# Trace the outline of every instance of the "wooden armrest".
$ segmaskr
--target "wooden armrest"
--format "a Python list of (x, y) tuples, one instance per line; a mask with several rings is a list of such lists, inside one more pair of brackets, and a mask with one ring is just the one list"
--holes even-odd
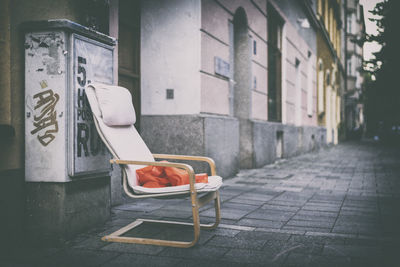
[(153, 154), (154, 159), (155, 158), (174, 159), (182, 160), (201, 161), (206, 162), (209, 164), (211, 171), (211, 175), (213, 176), (217, 175), (216, 172), (216, 168), (214, 160), (212, 158), (201, 156), (196, 156), (182, 155), (162, 154)]
[(114, 164), (129, 165), (148, 165), (155, 166), (172, 167), (179, 168), (183, 169), (187, 171), (189, 175), (189, 179), (190, 183), (191, 191), (196, 191), (195, 186), (194, 188), (195, 180), (195, 174), (193, 169), (190, 165), (182, 163), (167, 162), (137, 161), (131, 160), (111, 159), (110, 162), (111, 164), (116, 163)]

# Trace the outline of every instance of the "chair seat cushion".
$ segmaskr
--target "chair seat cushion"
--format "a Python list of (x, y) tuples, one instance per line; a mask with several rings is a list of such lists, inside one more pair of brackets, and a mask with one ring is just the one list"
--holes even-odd
[[(159, 188), (148, 188), (141, 186), (131, 186), (132, 190), (137, 194), (155, 194), (170, 193), (174, 193), (183, 192), (181, 193), (189, 192), (190, 186), (188, 185), (182, 185), (178, 186), (171, 186)], [(208, 183), (196, 183), (195, 185), (197, 192), (209, 192), (218, 190), (221, 187), (222, 183), (222, 178), (219, 176), (209, 176), (208, 179)]]

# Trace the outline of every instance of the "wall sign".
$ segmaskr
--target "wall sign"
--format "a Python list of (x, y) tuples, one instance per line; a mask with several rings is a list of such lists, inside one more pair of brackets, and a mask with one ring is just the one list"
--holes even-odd
[(226, 60), (225, 62), (222, 58), (216, 57), (214, 57), (214, 69), (215, 73), (224, 77), (229, 78), (230, 78), (230, 65)]
[(107, 171), (110, 167), (109, 161), (110, 155), (99, 136), (95, 127), (87, 98), (85, 92), (85, 86), (90, 83), (99, 82), (109, 84), (113, 84), (113, 51), (112, 47), (106, 45), (78, 35), (73, 35), (74, 52), (73, 61), (73, 75), (72, 79), (73, 89), (72, 101), (73, 119), (72, 126), (73, 124), (72, 140), (71, 145), (72, 166), (71, 175), (74, 176), (89, 174), (95, 172)]

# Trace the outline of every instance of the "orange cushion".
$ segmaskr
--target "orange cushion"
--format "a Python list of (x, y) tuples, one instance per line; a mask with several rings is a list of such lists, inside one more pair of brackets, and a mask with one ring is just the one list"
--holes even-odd
[[(163, 187), (170, 186), (177, 186), (182, 185), (189, 184), (189, 176), (188, 171), (173, 167), (153, 166), (146, 166), (146, 167), (136, 170), (138, 176), (139, 184), (144, 187), (153, 188)], [(202, 173), (195, 176), (196, 183), (208, 183), (208, 177), (207, 173)]]

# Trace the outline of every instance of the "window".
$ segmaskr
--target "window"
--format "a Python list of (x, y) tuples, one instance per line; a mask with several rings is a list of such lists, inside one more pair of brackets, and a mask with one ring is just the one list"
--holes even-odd
[(301, 67), (301, 62), (300, 60), (296, 58), (295, 63), (295, 76), (296, 74), (295, 81), (295, 97), (296, 95), (295, 104), (295, 124), (297, 125), (301, 125), (302, 121), (302, 86)]
[(307, 114), (310, 118), (312, 116), (312, 112), (313, 105), (312, 107), (313, 93), (313, 82), (312, 75), (313, 77), (312, 64), (312, 60), (313, 58), (311, 53), (309, 50), (308, 62), (307, 81)]
[(348, 33), (352, 33), (352, 28), (351, 25), (352, 27), (351, 23), (352, 21), (351, 16), (348, 16), (347, 19), (347, 31)]
[(320, 115), (323, 111), (324, 113), (324, 84), (323, 86), (324, 81), (324, 77), (323, 64), (321, 59), (319, 60), (318, 75), (318, 112)]
[(277, 12), (272, 6), (273, 5), (268, 4), (268, 19), (269, 17), (268, 24), (268, 121), (276, 121), (280, 122), (282, 119), (282, 111), (281, 109), (282, 105), (281, 100), (282, 102), (281, 81), (281, 63), (282, 51), (281, 53), (282, 45), (282, 27), (283, 21)]
[(330, 77), (330, 73), (329, 70), (326, 74), (326, 81), (325, 82), (326, 86), (329, 86), (331, 81)]
[(347, 66), (348, 72), (347, 70), (348, 74), (348, 75), (352, 75), (352, 69), (351, 58), (347, 60)]

